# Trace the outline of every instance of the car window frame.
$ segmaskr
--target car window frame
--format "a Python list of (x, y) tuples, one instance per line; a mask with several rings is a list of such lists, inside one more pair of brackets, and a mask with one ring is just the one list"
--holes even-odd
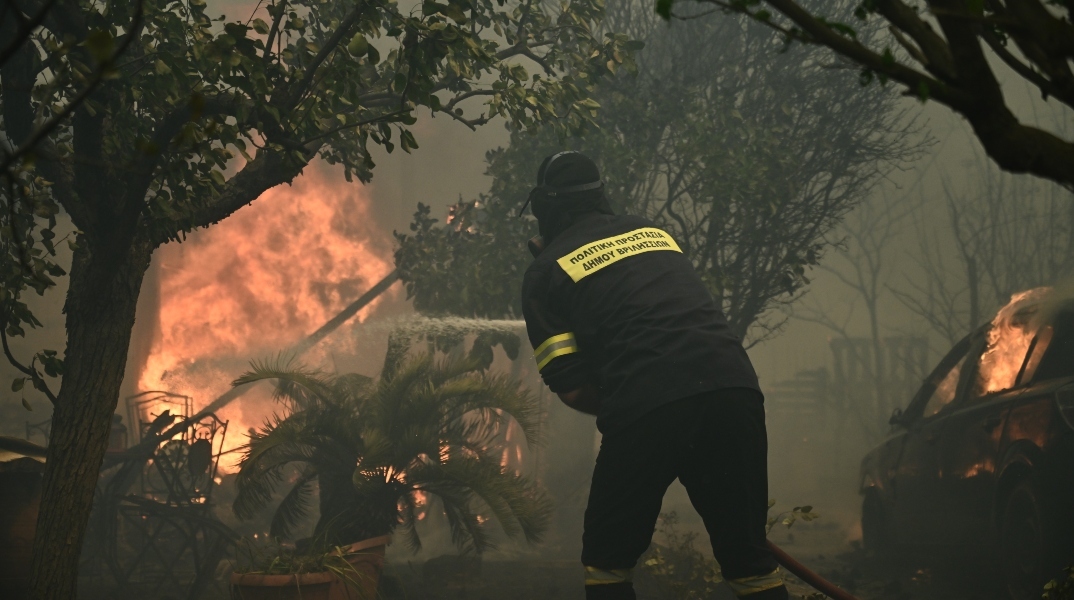
[[(1019, 383), (1024, 386), (1032, 386), (1048, 381), (1070, 378), (1070, 374), (1044, 379), (1038, 378), (1040, 365), (1050, 358), (1050, 354), (1058, 348), (1055, 337), (1061, 334), (1066, 335), (1074, 335), (1074, 331), (1060, 330), (1061, 324), (1074, 329), (1074, 301), (1065, 301), (1052, 313), (1040, 329), (1051, 327), (1053, 331), (1053, 339), (1049, 340), (1049, 346), (1043, 352), (1039, 361), (1034, 367), (1033, 372), (1023, 381), (1024, 372), (1019, 374)], [(1036, 335), (1031, 345), (1036, 343)], [(1024, 370), (1027, 365), (1023, 365)]]
[[(1041, 332), (1052, 325), (1052, 318), (1041, 323), (1035, 332), (1022, 358), (1014, 383), (1011, 387), (982, 394), (973, 394), (973, 387), (977, 380), (980, 368), (980, 358), (987, 347), (987, 335), (992, 326), (991, 322), (983, 326), (974, 334), (979, 337), (973, 350), (975, 356), (972, 368), (964, 371), (959, 385), (960, 389), (955, 398), (949, 405), (955, 410), (971, 406), (975, 403), (987, 401), (991, 397), (1008, 394), (1026, 388), (1035, 383), (1033, 377), (1036, 373), (1032, 373), (1029, 379), (1024, 378), (1024, 372), (1027, 367), (1027, 362), (1034, 350)], [(1048, 352), (1049, 348), (1045, 348), (1044, 355)]]
[[(979, 328), (972, 335), (974, 339), (971, 348), (972, 363), (962, 371), (955, 398), (945, 408), (953, 411), (961, 409), (984, 397), (1009, 391), (1013, 388), (976, 396), (972, 394), (974, 384), (979, 374), (981, 357), (987, 349), (988, 341), (988, 334), (991, 329), (991, 322)], [(941, 410), (938, 414), (942, 414), (945, 410)]]
[(970, 354), (974, 353), (974, 361), (980, 352), (973, 343), (979, 334), (976, 332), (966, 336), (952, 347), (946, 355), (937, 364), (909, 404), (905, 412), (909, 424), (928, 421), (943, 414), (947, 408), (958, 402), (963, 386), (966, 369), (963, 367), (960, 377), (959, 383), (956, 388), (955, 397), (935, 414), (927, 416), (923, 414), (926, 405), (938, 386), (950, 371), (958, 365), (963, 359), (970, 360)]
[[(1023, 358), (1022, 364), (1016, 377), (1015, 388), (1024, 387), (1031, 385), (1036, 382), (1036, 374), (1044, 358), (1048, 355), (1052, 348), (1052, 342), (1056, 336), (1055, 327), (1053, 323), (1048, 322), (1041, 325), (1033, 337), (1027, 350), (1026, 354)], [(1048, 331), (1047, 346), (1041, 351), (1035, 363), (1031, 365), (1031, 360), (1038, 351), (1038, 347), (1041, 342), (1041, 335)]]

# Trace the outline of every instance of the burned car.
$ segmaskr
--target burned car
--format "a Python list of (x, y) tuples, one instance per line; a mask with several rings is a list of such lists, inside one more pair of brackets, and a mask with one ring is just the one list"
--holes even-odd
[(880, 553), (914, 552), (916, 556), (966, 556), (984, 568), (988, 556), (997, 558), (1012, 600), (1040, 599), (1042, 586), (1064, 565), (1074, 563), (1074, 308), (1074, 302), (1057, 300), (1047, 287), (1019, 294), (989, 323), (957, 343), (931, 373), (905, 410), (896, 410), (891, 419), (892, 430), (887, 439), (865, 456), (861, 464), (862, 526), (864, 546)]

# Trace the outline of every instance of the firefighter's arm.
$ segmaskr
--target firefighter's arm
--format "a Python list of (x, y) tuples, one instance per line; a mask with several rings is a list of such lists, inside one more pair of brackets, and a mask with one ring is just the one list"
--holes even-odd
[(539, 372), (546, 385), (570, 407), (589, 414), (596, 414), (599, 404), (600, 395), (596, 388), (590, 367), (579, 347), (571, 324), (562, 311), (558, 310), (549, 290), (549, 278), (547, 272), (531, 271), (526, 273), (523, 285), (523, 314), (526, 320), (527, 332), (534, 350), (534, 357)]
[(557, 395), (564, 404), (571, 408), (587, 414), (595, 416), (598, 415), (602, 398), (601, 393), (598, 387), (590, 383), (582, 387), (568, 392), (558, 393)]

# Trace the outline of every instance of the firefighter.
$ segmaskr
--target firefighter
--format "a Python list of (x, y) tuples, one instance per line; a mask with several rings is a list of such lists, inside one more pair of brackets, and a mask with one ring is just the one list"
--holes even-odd
[(649, 546), (666, 489), (678, 477), (704, 522), (724, 578), (738, 597), (750, 600), (788, 599), (778, 567), (766, 544), (767, 496), (767, 441), (762, 397), (755, 372), (739, 338), (730, 331), (724, 316), (674, 238), (644, 218), (614, 214), (605, 195), (599, 171), (594, 162), (579, 152), (561, 152), (544, 159), (528, 203), (537, 219), (540, 235), (529, 244), (536, 258), (525, 273), (522, 294), (524, 316), (540, 374), (546, 384), (569, 407), (594, 416), (602, 438), (585, 513), (582, 556), (587, 599), (634, 599), (631, 570)]

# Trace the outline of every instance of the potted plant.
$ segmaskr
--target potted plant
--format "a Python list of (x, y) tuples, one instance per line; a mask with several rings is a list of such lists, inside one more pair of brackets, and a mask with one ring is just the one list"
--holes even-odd
[[(512, 379), (483, 372), (487, 363), (472, 357), (437, 360), (427, 355), (389, 362), (377, 380), (354, 374), (332, 376), (298, 366), (258, 364), (236, 381), (236, 385), (271, 379), (278, 382), (276, 393), (288, 410), (251, 435), (237, 478), (238, 494), (232, 508), (240, 518), (249, 518), (272, 502), (275, 490), (289, 468), (297, 468), (297, 476), (273, 513), (270, 536), (285, 538), (308, 513), (313, 490), (318, 488), (320, 515), (312, 537), (323, 547), (340, 547), (342, 555), (357, 556), (378, 575), (387, 536), (399, 529), (409, 547), (418, 550), (421, 542), (415, 527), (421, 497), (439, 499), (455, 542), (462, 550), (480, 553), (490, 546), (481, 512), (491, 513), (509, 536), (536, 542), (546, 526), (552, 506), (542, 490), (526, 477), (501, 467), (504, 430), (512, 421), (519, 426), (528, 444), (536, 443), (539, 408), (534, 398)], [(357, 593), (372, 597), (376, 582), (366, 579)]]
[[(295, 597), (304, 600), (327, 600), (374, 597), (376, 568), (371, 561), (356, 561), (355, 556), (363, 553), (359, 551), (352, 552), (340, 547), (316, 551), (308, 550), (299, 553), (294, 546), (287, 546), (277, 542), (256, 547), (248, 543), (240, 554), (242, 560), (231, 577), (231, 597), (235, 600), (288, 600)], [(370, 581), (374, 585), (370, 594)]]

